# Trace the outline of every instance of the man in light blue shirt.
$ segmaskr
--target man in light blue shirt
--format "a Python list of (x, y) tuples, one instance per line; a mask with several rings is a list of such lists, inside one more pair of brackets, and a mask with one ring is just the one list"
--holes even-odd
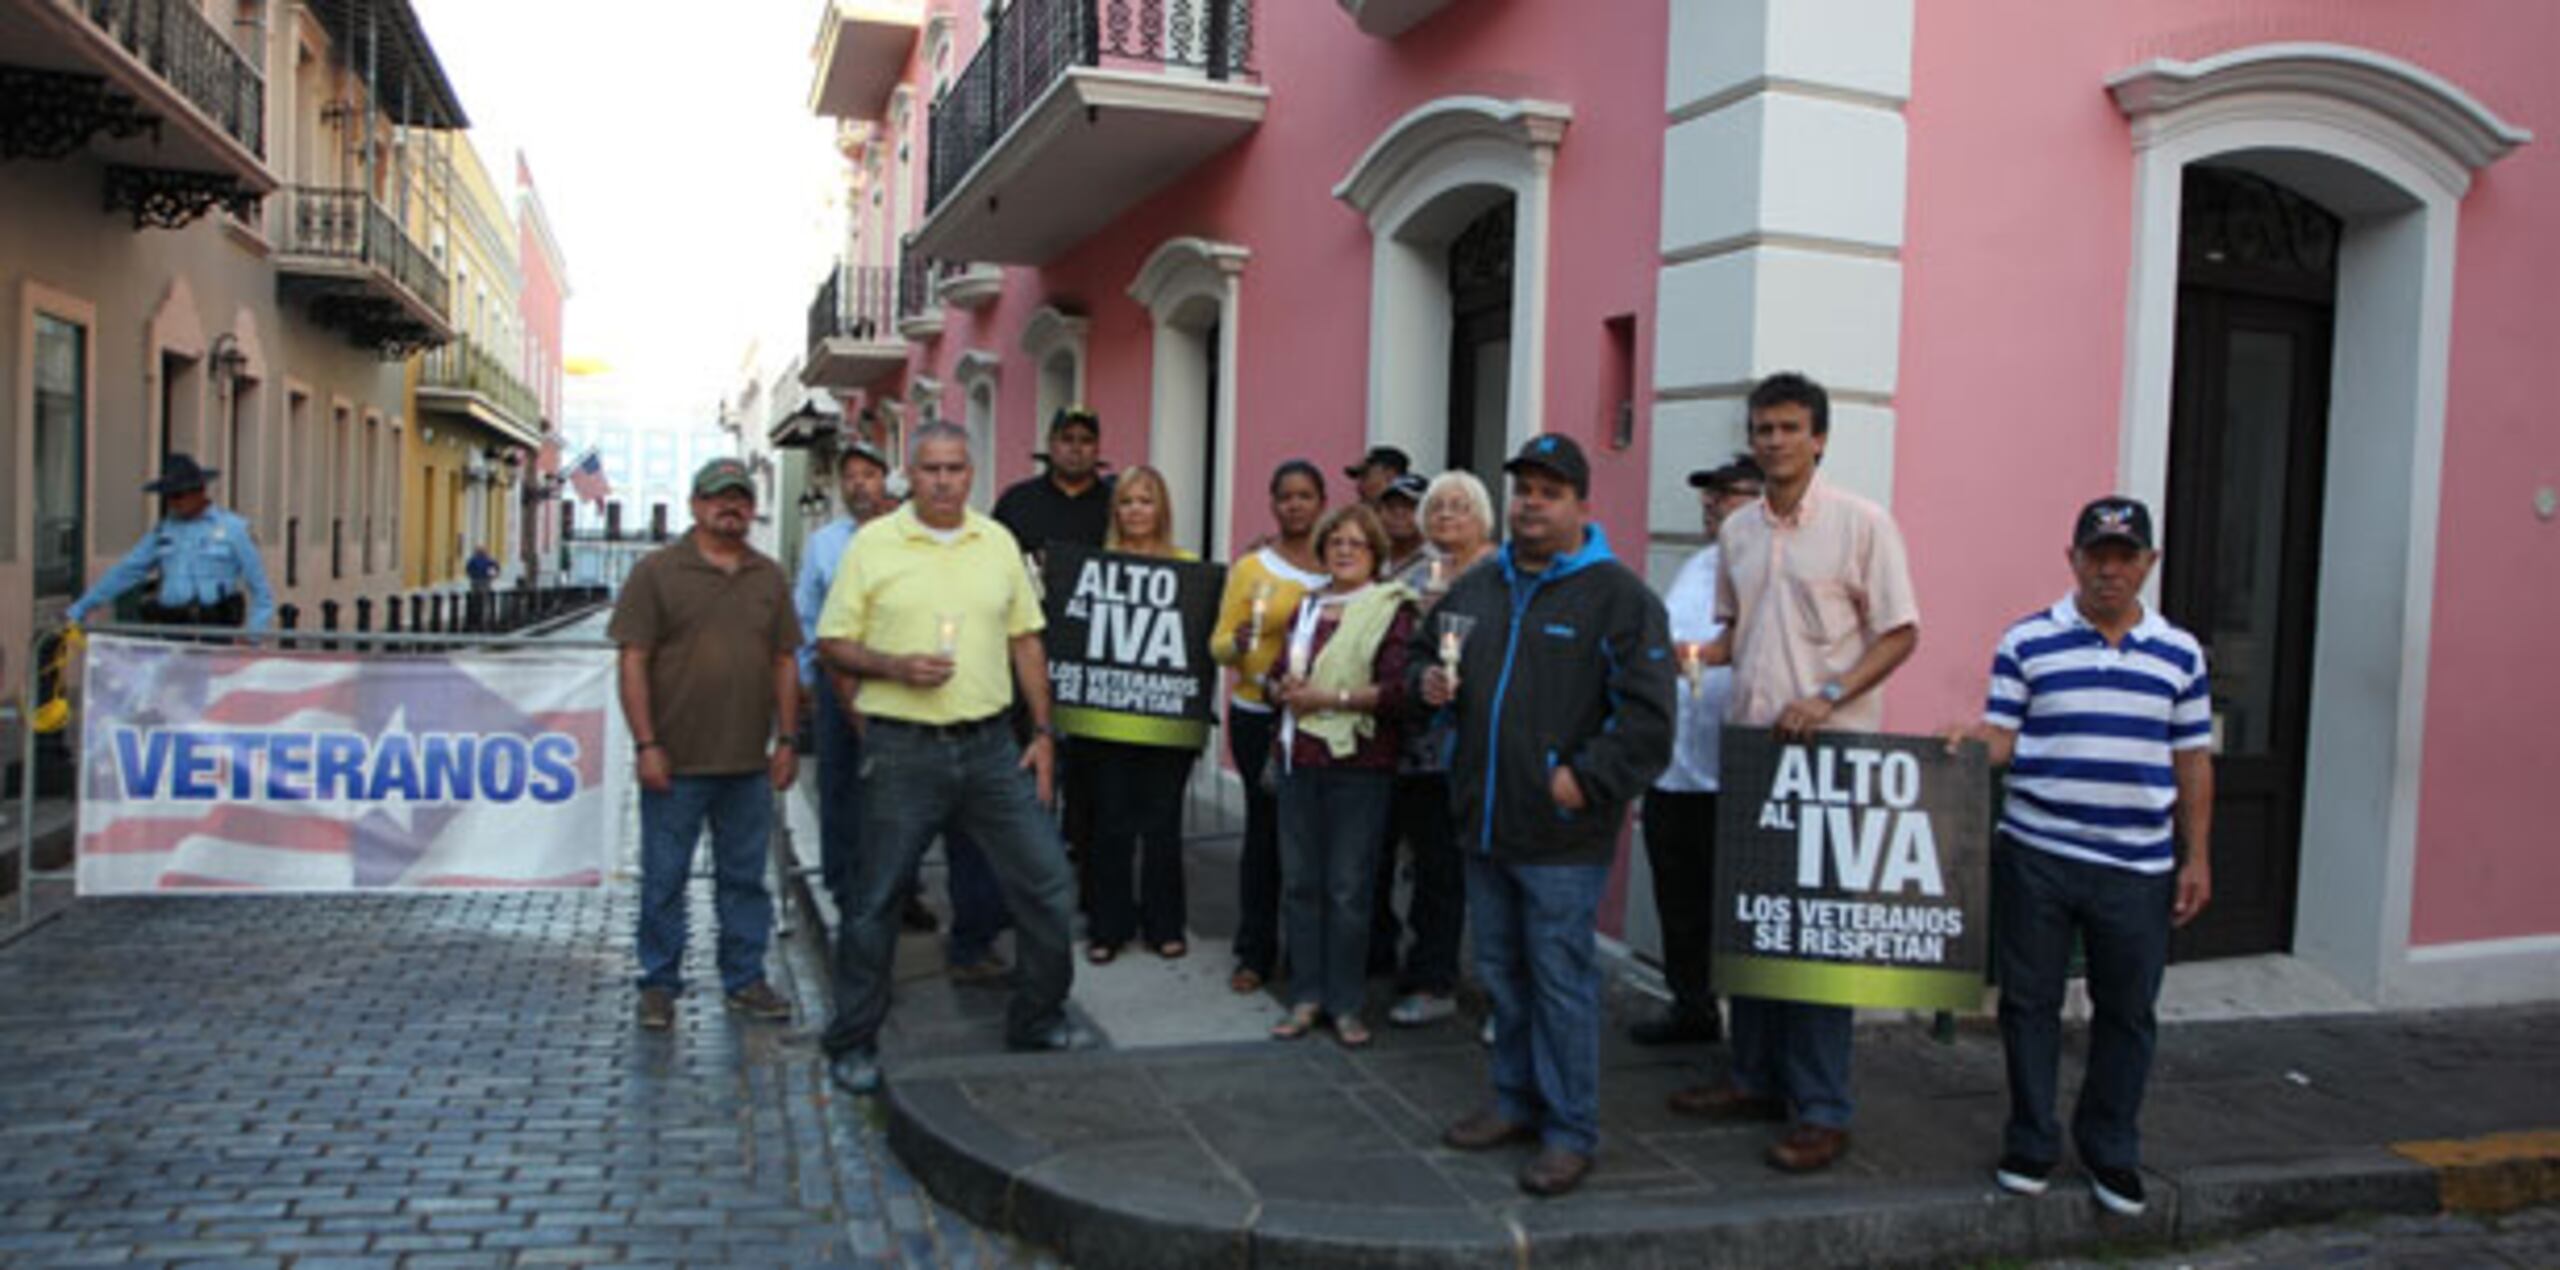
[(1705, 665), (1699, 651), (1723, 632), (1715, 614), (1720, 554), (1715, 539), (1725, 516), (1762, 495), (1762, 476), (1755, 462), (1745, 455), (1722, 467), (1692, 472), (1688, 482), (1699, 491), (1705, 546), (1684, 563), (1666, 597), (1671, 634), (1681, 671), (1672, 762), (1644, 797), (1642, 822), (1661, 939), (1664, 976), (1674, 998), (1666, 1015), (1632, 1025), (1630, 1038), (1642, 1045), (1705, 1044), (1722, 1038), (1721, 1018), (1710, 986), (1714, 831), (1720, 782), (1720, 737), (1733, 675), (1729, 667)]
[(854, 834), (859, 824), (858, 781), (854, 778), (860, 764), (860, 740), (848, 702), (850, 688), (817, 661), (814, 632), (845, 547), (861, 524), (895, 505), (887, 494), (888, 460), (877, 448), (859, 440), (843, 449), (836, 466), (845, 514), (817, 529), (806, 542), (793, 599), (807, 640), (797, 655), (805, 699), (814, 701), (816, 744), (819, 766), (817, 785), (823, 881), (842, 912), (849, 898)]
[(232, 627), (261, 632), (270, 626), (275, 605), (249, 525), (240, 515), (213, 505), (206, 487), (219, 470), (200, 467), (187, 453), (168, 454), (160, 477), (144, 486), (145, 492), (161, 494), (165, 515), (134, 548), (66, 611), (73, 624), (156, 575), (157, 589), (142, 605), (142, 620), (157, 625)]

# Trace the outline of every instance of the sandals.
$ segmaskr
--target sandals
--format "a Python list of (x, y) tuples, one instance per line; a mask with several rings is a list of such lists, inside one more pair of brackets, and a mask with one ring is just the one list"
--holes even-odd
[(1109, 965), (1119, 956), (1119, 947), (1114, 944), (1095, 942), (1088, 945), (1086, 957), (1089, 964), (1097, 966)]
[(1296, 1009), (1286, 1018), (1269, 1029), (1271, 1037), (1276, 1040), (1292, 1041), (1304, 1038), (1314, 1030), (1320, 1018), (1320, 1013), (1314, 1006), (1304, 1006)]
[(1153, 949), (1159, 957), (1166, 960), (1176, 960), (1185, 956), (1188, 950), (1186, 942), (1179, 938), (1158, 943)]
[(1355, 1017), (1342, 1017), (1335, 1020), (1333, 1026), (1336, 1039), (1342, 1048), (1352, 1050), (1365, 1049), (1373, 1043), (1374, 1035), (1362, 1021)]
[(1261, 990), (1265, 984), (1264, 975), (1248, 967), (1239, 966), (1232, 972), (1229, 982), (1230, 990), (1238, 994), (1250, 994)]

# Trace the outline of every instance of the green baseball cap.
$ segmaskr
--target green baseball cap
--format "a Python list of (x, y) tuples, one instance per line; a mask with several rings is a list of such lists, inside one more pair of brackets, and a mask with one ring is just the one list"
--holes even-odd
[(692, 483), (692, 494), (696, 497), (710, 497), (729, 490), (743, 491), (753, 498), (756, 492), (756, 485), (746, 465), (737, 458), (715, 458), (706, 463), (697, 471)]

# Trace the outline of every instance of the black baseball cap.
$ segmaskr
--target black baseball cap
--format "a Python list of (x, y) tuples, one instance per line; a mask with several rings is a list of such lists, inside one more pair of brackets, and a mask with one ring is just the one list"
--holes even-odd
[(1364, 475), (1369, 468), (1377, 466), (1386, 466), (1400, 475), (1410, 473), (1411, 463), (1409, 456), (1398, 447), (1381, 445), (1370, 448), (1359, 463), (1345, 469), (1345, 474), (1356, 481)]
[(2145, 551), (2154, 546), (2152, 518), (2148, 509), (2140, 500), (2119, 496), (2111, 496), (2092, 501), (2083, 508), (2076, 519), (2072, 542), (2074, 549), (2086, 548), (2108, 541), (2123, 541)]
[(1732, 460), (1718, 467), (1694, 470), (1688, 474), (1688, 484), (1694, 488), (1724, 488), (1739, 483), (1765, 484), (1764, 474), (1754, 459), (1746, 454), (1739, 454)]
[(1398, 475), (1379, 496), (1382, 500), (1389, 497), (1402, 497), (1419, 505), (1428, 491), (1429, 481), (1417, 474)]
[(1531, 438), (1502, 469), (1507, 474), (1513, 474), (1523, 468), (1535, 468), (1564, 479), (1574, 487), (1577, 497), (1587, 499), (1589, 494), (1590, 470), (1584, 452), (1569, 436), (1550, 433)]
[(1047, 430), (1051, 435), (1071, 426), (1080, 426), (1092, 432), (1098, 437), (1101, 429), (1098, 415), (1090, 409), (1080, 406), (1073, 406), (1060, 409), (1054, 413)]

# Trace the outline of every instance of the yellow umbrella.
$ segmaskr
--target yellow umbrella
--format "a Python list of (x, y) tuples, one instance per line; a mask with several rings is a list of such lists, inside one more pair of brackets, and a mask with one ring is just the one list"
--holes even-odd
[(72, 711), (67, 695), (67, 668), (85, 645), (85, 635), (80, 625), (72, 624), (65, 627), (55, 639), (55, 650), (39, 680), (49, 678), (53, 693), (38, 706), (30, 721), (38, 734), (50, 734), (61, 731), (69, 722)]

